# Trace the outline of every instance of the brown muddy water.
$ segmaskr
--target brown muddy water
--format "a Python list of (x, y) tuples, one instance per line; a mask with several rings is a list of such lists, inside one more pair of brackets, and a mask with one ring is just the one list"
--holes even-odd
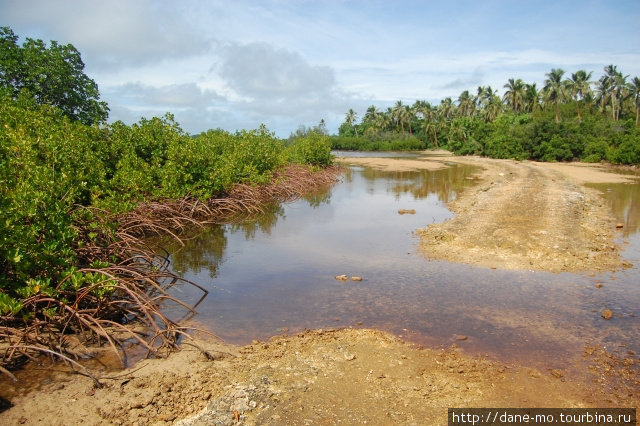
[[(640, 352), (640, 275), (637, 266), (623, 271), (593, 276), (577, 274), (495, 270), (426, 259), (419, 251), (416, 229), (453, 217), (445, 205), (465, 186), (472, 182), (473, 168), (452, 163), (450, 168), (436, 171), (390, 172), (351, 166), (340, 184), (290, 204), (274, 206), (269, 213), (245, 224), (212, 226), (170, 256), (175, 272), (210, 289), (208, 297), (198, 306), (194, 325), (211, 331), (229, 343), (244, 344), (308, 328), (357, 327), (384, 329), (412, 342), (435, 347), (456, 344), (472, 355), (483, 354), (508, 362), (524, 363), (543, 368), (565, 368), (581, 358), (586, 345), (597, 345), (615, 353)], [(619, 221), (626, 224), (617, 241), (624, 247), (623, 255), (635, 265), (640, 265), (640, 184), (597, 185), (613, 208)], [(176, 296), (194, 302), (201, 294), (188, 286), (176, 289)], [(335, 275), (362, 276), (362, 282), (337, 281)], [(607, 322), (600, 316), (603, 309), (613, 310), (615, 317)], [(399, 209), (415, 209), (416, 214), (398, 214)], [(467, 336), (466, 340), (456, 340), (456, 336)]]

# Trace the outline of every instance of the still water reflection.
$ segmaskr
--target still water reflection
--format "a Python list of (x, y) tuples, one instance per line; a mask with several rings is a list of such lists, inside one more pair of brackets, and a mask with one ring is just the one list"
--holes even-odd
[[(436, 171), (392, 172), (356, 167), (349, 168), (342, 183), (325, 192), (317, 193), (291, 204), (272, 206), (268, 213), (254, 221), (238, 225), (213, 226), (173, 253), (171, 258), (175, 272), (210, 289), (211, 293), (198, 308), (197, 323), (229, 342), (241, 344), (300, 329), (351, 326), (384, 329), (418, 343), (449, 346), (454, 341), (471, 353), (489, 354), (500, 359), (561, 368), (572, 359), (580, 356), (585, 344), (624, 345), (640, 353), (640, 291), (637, 268), (600, 276), (519, 271), (501, 271), (425, 259), (417, 250), (418, 238), (413, 232), (418, 228), (450, 218), (453, 214), (444, 206), (466, 185), (472, 183), (474, 168), (453, 164), (449, 169)], [(631, 259), (638, 253), (638, 185), (627, 185), (622, 195), (614, 184), (600, 189), (609, 192), (612, 206), (625, 217), (625, 234), (620, 236)], [(342, 274), (363, 276), (363, 282), (337, 281), (333, 277)], [(201, 295), (184, 286), (178, 297), (196, 299)], [(602, 320), (600, 313), (604, 308), (613, 310), (617, 317), (609, 321)], [(398, 209), (415, 209), (416, 214), (398, 215)], [(466, 335), (468, 340), (456, 342), (454, 335)], [(605, 284), (600, 290), (594, 286), (597, 281)]]

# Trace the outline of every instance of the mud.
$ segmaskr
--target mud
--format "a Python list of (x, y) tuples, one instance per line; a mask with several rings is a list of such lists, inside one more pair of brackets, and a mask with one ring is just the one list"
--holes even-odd
[(543, 371), (499, 363), (483, 357), (469, 357), (454, 345), (445, 349), (422, 349), (380, 331), (357, 329), (307, 331), (294, 336), (281, 336), (242, 347), (201, 340), (198, 345), (208, 353), (187, 345), (167, 358), (141, 361), (133, 368), (102, 379), (104, 387), (96, 390), (89, 378), (60, 372), (56, 379), (40, 386), (39, 390), (24, 394), (17, 391), (11, 399), (13, 407), (0, 414), (1, 424), (84, 425), (113, 424), (143, 425), (278, 424), (335, 424), (341, 422), (352, 424), (447, 424), (447, 407), (553, 407), (632, 406), (638, 401), (637, 382), (626, 387), (617, 382), (614, 390), (608, 380), (608, 371), (617, 371), (611, 360), (593, 375), (593, 381), (575, 381), (560, 370)]

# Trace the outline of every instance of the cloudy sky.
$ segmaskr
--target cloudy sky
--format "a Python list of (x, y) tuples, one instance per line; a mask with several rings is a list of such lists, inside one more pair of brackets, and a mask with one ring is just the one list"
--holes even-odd
[(196, 133), (210, 128), (251, 129), (263, 124), (283, 138), (302, 124), (312, 126), (325, 119), (331, 132), (335, 132), (350, 107), (362, 116), (367, 106), (374, 104), (383, 110), (399, 100), (409, 104), (420, 98), (437, 103), (446, 96), (456, 97), (464, 90), (475, 90), (478, 85), (489, 85), (500, 90), (509, 77), (541, 84), (550, 69), (559, 67), (569, 72), (585, 68), (599, 78), (605, 65), (614, 64), (625, 74), (640, 76), (640, 0), (464, 0), (421, 1), (275, 0), (0, 0), (0, 26), (9, 26), (20, 36), (73, 44), (82, 54), (87, 74), (98, 83), (102, 98), (110, 104), (110, 121), (121, 119), (127, 123), (171, 111), (185, 130)]

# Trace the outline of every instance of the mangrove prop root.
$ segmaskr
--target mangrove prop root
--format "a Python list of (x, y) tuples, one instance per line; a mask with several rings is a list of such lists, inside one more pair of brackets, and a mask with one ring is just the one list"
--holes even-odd
[[(9, 370), (23, 358), (33, 359), (35, 354), (46, 354), (64, 360), (78, 372), (91, 378), (98, 387), (100, 382), (75, 360), (88, 356), (85, 344), (102, 345), (106, 343), (124, 366), (124, 347), (126, 342), (140, 344), (151, 354), (158, 356), (160, 351), (176, 348), (181, 337), (190, 338), (181, 322), (195, 314), (195, 309), (209, 293), (206, 289), (171, 272), (167, 253), (160, 255), (161, 249), (149, 246), (144, 240), (151, 235), (167, 236), (183, 245), (183, 231), (213, 223), (229, 223), (239, 221), (264, 212), (267, 205), (276, 202), (291, 202), (312, 191), (337, 183), (343, 170), (338, 165), (315, 171), (306, 166), (290, 165), (275, 172), (269, 184), (260, 185), (238, 184), (223, 197), (203, 201), (189, 196), (176, 200), (157, 200), (140, 204), (134, 211), (116, 215), (98, 208), (78, 206), (79, 218), (75, 226), (79, 242), (76, 248), (76, 254), (84, 268), (78, 269), (78, 273), (101, 277), (94, 283), (76, 290), (70, 285), (71, 275), (58, 282), (56, 298), (38, 293), (24, 300), (20, 317), (4, 314), (0, 318), (0, 374), (16, 379)], [(168, 290), (177, 284), (194, 286), (202, 291), (202, 297), (192, 306), (169, 294)], [(162, 313), (162, 306), (166, 301), (183, 308), (187, 314), (175, 322)], [(97, 260), (110, 266), (97, 268), (87, 267)]]

